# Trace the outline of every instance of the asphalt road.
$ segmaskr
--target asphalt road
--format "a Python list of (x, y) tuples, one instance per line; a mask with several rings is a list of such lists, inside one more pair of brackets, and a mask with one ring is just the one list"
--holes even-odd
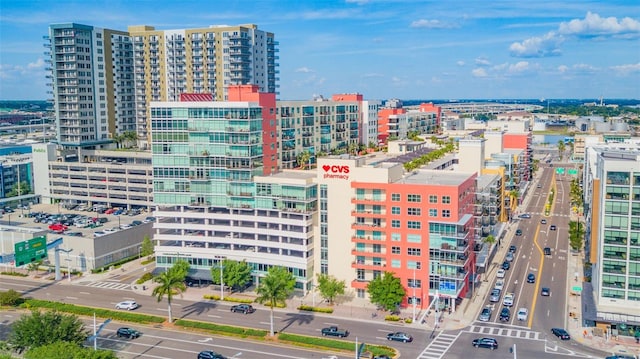
[[(429, 335), (427, 331), (404, 327), (399, 324), (378, 324), (372, 327), (371, 322), (347, 320), (324, 316), (318, 316), (307, 313), (289, 312), (278, 310), (274, 312), (275, 331), (286, 332), (320, 337), (321, 328), (331, 325), (335, 325), (349, 330), (351, 334), (345, 340), (355, 343), (357, 337), (359, 343), (363, 342), (391, 346), (397, 348), (405, 358), (416, 358), (428, 343)], [(114, 308), (118, 302), (126, 300), (136, 300), (140, 306), (135, 312), (156, 315), (167, 316), (166, 300), (159, 303), (154, 297), (133, 295), (132, 291), (103, 289), (102, 288), (64, 284), (28, 282), (4, 277), (0, 286), (0, 291), (14, 289), (34, 298), (102, 308)], [(196, 302), (174, 299), (172, 303), (174, 318), (183, 318), (270, 330), (270, 311), (260, 308), (253, 314), (247, 315), (229, 312), (230, 304), (207, 301)], [(414, 343), (387, 342), (386, 334), (394, 331), (406, 331), (414, 337)]]

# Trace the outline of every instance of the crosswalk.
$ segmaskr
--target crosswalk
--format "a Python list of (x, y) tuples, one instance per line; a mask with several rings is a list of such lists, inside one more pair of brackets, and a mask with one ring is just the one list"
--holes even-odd
[(454, 334), (441, 332), (434, 338), (418, 357), (417, 359), (440, 359), (444, 357), (447, 352), (456, 341), (461, 334), (466, 333), (472, 333), (480, 336), (501, 337), (507, 337), (525, 340), (544, 340), (542, 333), (515, 327), (514, 328), (478, 325), (473, 325), (463, 330)]
[(91, 287), (106, 289), (123, 290), (131, 290), (131, 286), (132, 285), (118, 282), (112, 282), (99, 281), (95, 282), (91, 282), (85, 285)]
[(478, 334), (485, 336), (495, 336), (508, 337), (527, 340), (544, 340), (540, 332), (515, 328), (496, 327), (490, 326), (479, 326), (473, 325), (466, 330), (466, 331), (471, 333)]
[(420, 355), (417, 359), (438, 359), (442, 358), (457, 339), (461, 335), (458, 332), (456, 335), (440, 332), (429, 344)]

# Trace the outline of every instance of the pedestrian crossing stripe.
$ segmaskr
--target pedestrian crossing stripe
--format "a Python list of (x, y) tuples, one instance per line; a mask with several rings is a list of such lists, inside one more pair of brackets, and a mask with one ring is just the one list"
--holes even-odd
[(468, 332), (485, 335), (498, 336), (507, 337), (530, 340), (543, 340), (540, 332), (519, 329), (509, 328), (504, 328), (484, 326), (478, 326), (472, 325), (468, 330)]
[(453, 344), (459, 337), (460, 333), (455, 335), (442, 332), (441, 331), (416, 359), (441, 359), (447, 352)]
[(107, 289), (124, 290), (129, 290), (131, 289), (131, 285), (122, 283), (112, 282), (93, 282), (87, 285), (87, 286), (91, 287)]

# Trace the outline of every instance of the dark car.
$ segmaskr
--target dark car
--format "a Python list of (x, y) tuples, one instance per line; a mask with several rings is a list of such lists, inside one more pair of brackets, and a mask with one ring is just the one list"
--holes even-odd
[(502, 269), (507, 270), (511, 269), (510, 268), (510, 264), (509, 261), (504, 261), (502, 265)]
[(512, 244), (509, 248), (509, 252), (515, 254), (515, 253), (517, 250), (517, 246), (513, 245)]
[(499, 319), (501, 320), (499, 321), (504, 321), (508, 322), (510, 319), (510, 310), (506, 307), (501, 310)]
[(544, 253), (544, 255), (551, 255), (551, 248), (549, 247), (545, 247), (543, 251)]
[(551, 225), (550, 228), (550, 230), (554, 231), (558, 229), (557, 228), (556, 225)]
[(494, 350), (498, 348), (498, 343), (496, 339), (492, 338), (477, 338), (479, 339), (474, 339), (472, 343), (474, 347), (479, 348), (479, 347), (486, 348), (490, 348), (488, 349)]
[(570, 340), (570, 336), (568, 332), (564, 329), (560, 328), (552, 328), (551, 330), (554, 335), (562, 340)]
[(226, 357), (220, 354), (213, 351), (202, 351), (198, 354), (197, 359), (227, 359)]
[(391, 357), (387, 355), (377, 355), (376, 357), (375, 355), (373, 359), (391, 359)]
[(617, 355), (608, 356), (604, 359), (638, 359), (634, 356), (630, 355), (619, 354), (615, 354)]
[(540, 223), (542, 224), (546, 224), (547, 223), (546, 219), (541, 219)]
[(134, 339), (140, 337), (141, 333), (138, 331), (134, 329), (126, 327), (120, 327), (116, 332), (117, 337), (123, 337), (131, 339)]
[(235, 313), (238, 312), (245, 314), (255, 313), (255, 308), (250, 305), (244, 304), (238, 304), (240, 305), (235, 305), (230, 308), (230, 311)]
[(515, 233), (516, 236), (520, 236), (522, 235), (522, 231), (521, 229), (517, 229)]
[(393, 341), (398, 341), (407, 343), (408, 342), (412, 342), (413, 340), (412, 336), (408, 335), (407, 333), (401, 332), (393, 332), (395, 333), (390, 333), (387, 335), (387, 339)]
[(527, 277), (527, 283), (535, 283), (535, 275), (533, 273), (529, 273)]
[(543, 287), (541, 290), (541, 296), (550, 296), (550, 289), (546, 287)]

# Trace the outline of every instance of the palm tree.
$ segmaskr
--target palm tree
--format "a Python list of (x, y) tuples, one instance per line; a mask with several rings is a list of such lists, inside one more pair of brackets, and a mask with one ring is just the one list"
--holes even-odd
[(256, 299), (257, 302), (262, 304), (266, 303), (271, 308), (270, 319), (270, 335), (274, 337), (274, 316), (273, 307), (280, 305), (286, 305), (285, 301), (290, 295), (293, 292), (296, 280), (290, 272), (285, 268), (280, 266), (270, 267), (267, 274), (260, 282), (256, 290), (258, 296)]
[(127, 131), (122, 135), (124, 136), (124, 140), (127, 144), (127, 147), (131, 147), (131, 144), (135, 145), (137, 143), (138, 137), (137, 133), (134, 131)]
[(511, 207), (514, 211), (517, 206), (517, 204), (519, 196), (519, 191), (515, 189), (514, 189), (509, 192), (509, 196), (511, 197)]
[(311, 157), (312, 157), (310, 152), (308, 151), (304, 151), (297, 156), (297, 163), (303, 170), (308, 164), (310, 165), (309, 160), (310, 162)]
[(563, 153), (564, 153), (566, 147), (564, 142), (563, 140), (559, 140), (558, 143), (558, 148), (560, 161), (562, 161), (563, 157)]
[(496, 242), (495, 236), (494, 236), (491, 234), (489, 235), (483, 239), (483, 242), (489, 245), (489, 249), (490, 249), (492, 245)]
[(168, 270), (155, 277), (154, 276), (154, 281), (160, 284), (153, 289), (152, 295), (156, 297), (159, 303), (166, 295), (168, 304), (168, 319), (169, 323), (173, 322), (171, 303), (174, 295), (183, 293), (186, 289), (186, 286), (184, 282), (186, 274), (179, 268), (175, 265)]

